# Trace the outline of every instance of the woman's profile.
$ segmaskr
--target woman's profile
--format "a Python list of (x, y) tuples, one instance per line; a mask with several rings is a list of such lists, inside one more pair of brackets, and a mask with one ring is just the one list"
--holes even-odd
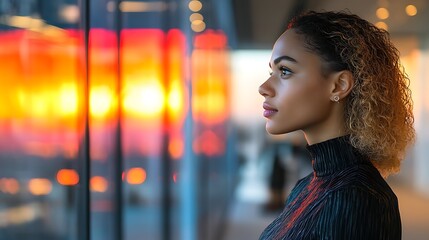
[(412, 102), (408, 78), (399, 62), (399, 52), (392, 44), (388, 33), (356, 15), (345, 12), (318, 12), (310, 11), (295, 17), (289, 24), (286, 31), (275, 42), (269, 64), (272, 71), (269, 77), (259, 88), (259, 92), (265, 99), (263, 105), (267, 131), (271, 134), (283, 134), (302, 129), (307, 141), (307, 149), (312, 157), (313, 173), (298, 181), (288, 198), (284, 210), (261, 234), (260, 239), (387, 239), (392, 240), (401, 239), (401, 220), (396, 196), (384, 179), (388, 175), (398, 172), (407, 147), (414, 141), (415, 135), (413, 125)]

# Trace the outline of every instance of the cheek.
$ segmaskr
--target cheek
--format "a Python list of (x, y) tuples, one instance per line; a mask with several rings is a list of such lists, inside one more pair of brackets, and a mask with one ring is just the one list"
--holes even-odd
[(289, 115), (289, 118), (292, 118), (298, 121), (305, 121), (310, 120), (326, 112), (327, 103), (329, 103), (329, 99), (324, 99), (328, 97), (324, 92), (323, 86), (320, 84), (300, 82), (291, 83), (284, 88), (283, 96), (281, 98), (282, 105), (282, 109), (285, 114)]

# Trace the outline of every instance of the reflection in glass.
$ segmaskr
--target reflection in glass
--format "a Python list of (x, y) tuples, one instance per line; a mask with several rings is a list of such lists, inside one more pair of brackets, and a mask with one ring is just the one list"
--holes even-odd
[[(215, 236), (228, 195), (227, 158), (228, 147), (227, 124), (229, 118), (228, 109), (229, 67), (226, 35), (221, 31), (210, 30), (210, 19), (204, 15), (203, 27), (193, 32), (188, 18), (193, 13), (185, 1), (121, 1), (99, 0), (19, 1), (5, 0), (0, 2), (0, 75), (0, 240), (19, 239), (84, 239), (88, 227), (90, 239), (196, 239), (203, 236)], [(196, 2), (194, 17), (206, 10), (206, 1)], [(86, 200), (88, 196), (91, 200), (87, 209)], [(88, 164), (90, 172), (83, 171)]]
[(82, 97), (80, 64), (82, 60), (79, 56), (82, 45), (82, 35), (78, 28), (78, 18), (63, 18), (47, 11), (49, 7), (54, 7), (56, 11), (64, 10), (64, 16), (73, 10), (75, 15), (80, 13), (76, 1), (68, 1), (67, 5), (61, 3), (54, 6), (50, 6), (34, 1), (3, 1), (0, 5), (0, 42), (2, 46), (0, 52), (0, 86), (0, 148), (0, 239), (77, 239), (77, 213), (76, 188), (80, 181), (77, 168), (79, 157), (79, 146), (82, 134), (82, 127), (80, 123), (82, 116), (82, 102), (78, 99)]

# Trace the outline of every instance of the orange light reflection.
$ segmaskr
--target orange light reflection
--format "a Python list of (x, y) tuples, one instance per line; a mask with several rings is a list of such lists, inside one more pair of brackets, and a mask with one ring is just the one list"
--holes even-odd
[(184, 150), (184, 144), (183, 137), (180, 135), (173, 135), (170, 140), (168, 147), (169, 152), (173, 160), (176, 160), (180, 158), (183, 154)]
[(146, 176), (146, 171), (142, 168), (132, 168), (128, 170), (127, 177), (127, 182), (132, 185), (136, 185), (144, 183), (146, 180), (147, 174)]
[[(228, 103), (228, 85), (229, 80), (228, 63), (228, 57), (226, 49), (226, 37), (224, 32), (209, 30), (197, 36), (194, 42), (195, 49), (192, 54), (193, 77), (194, 93), (192, 101), (192, 105), (195, 113), (194, 118), (196, 121), (211, 125), (220, 123), (227, 119), (229, 114)], [(210, 61), (204, 61), (204, 59), (210, 59)]]
[(101, 192), (106, 192), (108, 188), (108, 182), (105, 177), (99, 176), (95, 176), (90, 179), (90, 187), (91, 191), (98, 192), (103, 193)]
[(114, 99), (112, 91), (108, 86), (96, 86), (91, 89), (90, 94), (90, 112), (91, 116), (97, 118), (106, 117), (110, 111), (111, 111), (114, 104)]
[(164, 91), (163, 87), (161, 83), (155, 80), (149, 80), (148, 82), (139, 84), (126, 84), (124, 92), (124, 98), (123, 105), (125, 112), (147, 119), (148, 118), (159, 117), (163, 110), (165, 100), (164, 97)]
[(71, 186), (75, 185), (79, 183), (79, 176), (77, 172), (75, 170), (71, 169), (62, 169), (58, 171), (57, 176), (57, 180), (59, 184), (66, 186)]
[[(141, 154), (158, 154), (162, 143), (160, 133), (166, 128), (179, 138), (182, 124), (188, 110), (188, 94), (186, 90), (186, 37), (179, 29), (172, 29), (166, 33), (158, 29), (124, 29), (121, 33), (121, 78), (123, 82), (120, 96), (116, 96), (117, 46), (115, 31), (100, 29), (91, 29), (89, 42), (90, 70), (90, 100), (91, 134), (105, 135), (107, 129), (114, 127), (119, 99), (124, 111), (124, 142), (125, 154), (135, 151)], [(79, 63), (80, 59), (81, 34), (74, 30), (65, 30), (55, 38), (47, 37), (40, 33), (34, 33), (24, 30), (16, 30), (0, 33), (0, 41), (2, 45), (0, 52), (0, 72), (4, 75), (0, 79), (0, 83), (5, 90), (0, 97), (0, 101), (9, 103), (0, 105), (0, 130), (3, 139), (11, 139), (1, 147), (11, 151), (25, 150), (23, 152), (47, 158), (52, 158), (60, 154), (72, 158), (77, 156), (78, 144), (83, 131), (81, 122), (84, 108), (84, 97)], [(220, 112), (215, 108), (224, 109), (221, 99), (223, 95), (214, 95), (203, 101), (208, 104), (211, 111)], [(171, 143), (171, 152), (175, 158), (179, 158), (183, 153), (182, 145), (178, 139)], [(93, 152), (101, 152), (108, 147), (104, 141), (92, 142)], [(163, 126), (163, 111), (169, 111), (169, 126)], [(64, 185), (72, 184), (65, 180)], [(196, 107), (198, 111), (204, 107)], [(197, 95), (196, 100), (202, 100)]]
[(193, 150), (198, 154), (203, 154), (209, 156), (218, 156), (225, 152), (225, 129), (216, 127), (222, 125), (229, 118), (229, 105), (228, 107), (229, 97), (228, 86), (230, 76), (229, 69), (229, 58), (227, 48), (227, 37), (222, 31), (209, 30), (196, 36), (194, 40), (194, 49), (192, 53), (192, 69), (193, 91), (192, 106), (194, 111), (193, 115), (194, 121), (202, 125), (202, 129), (195, 138), (193, 142)]
[(34, 178), (30, 180), (28, 184), (28, 189), (32, 195), (48, 195), (52, 190), (52, 184), (50, 180), (49, 179), (41, 178)]

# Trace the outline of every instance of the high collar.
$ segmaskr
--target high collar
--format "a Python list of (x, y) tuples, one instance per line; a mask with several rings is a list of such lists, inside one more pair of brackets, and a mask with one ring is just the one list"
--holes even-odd
[(315, 176), (320, 177), (326, 176), (342, 170), (353, 165), (357, 165), (358, 163), (369, 162), (368, 158), (361, 154), (360, 154), (358, 150), (351, 145), (349, 139), (349, 135), (345, 135), (347, 136), (342, 136), (311, 145), (307, 145), (307, 149), (309, 152), (312, 159), (312, 163)]

